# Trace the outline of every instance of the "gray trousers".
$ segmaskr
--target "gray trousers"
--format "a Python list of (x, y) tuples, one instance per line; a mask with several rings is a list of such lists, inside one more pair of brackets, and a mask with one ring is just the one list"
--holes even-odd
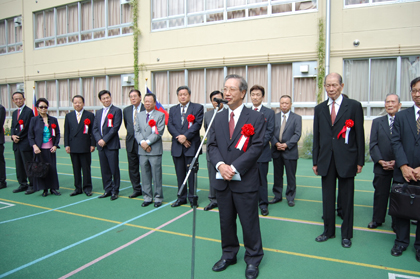
[[(162, 202), (163, 198), (162, 181), (162, 155), (140, 155), (140, 165), (143, 182), (142, 186), (143, 196), (145, 202), (150, 202), (154, 199), (155, 202)], [(153, 178), (155, 188), (154, 195), (152, 192), (152, 180)]]

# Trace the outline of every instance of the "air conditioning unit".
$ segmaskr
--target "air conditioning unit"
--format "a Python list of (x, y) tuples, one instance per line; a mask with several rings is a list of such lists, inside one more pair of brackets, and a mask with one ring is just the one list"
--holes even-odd
[(14, 19), (14, 23), (15, 27), (23, 26), (22, 25), (22, 17), (20, 16), (15, 18)]
[(123, 78), (123, 82), (129, 84), (133, 83), (132, 82), (132, 77), (130, 76), (124, 76)]
[(20, 83), (16, 85), (16, 91), (23, 92), (24, 92), (24, 83)]
[(122, 5), (127, 4), (131, 2), (131, 0), (120, 0), (120, 4)]

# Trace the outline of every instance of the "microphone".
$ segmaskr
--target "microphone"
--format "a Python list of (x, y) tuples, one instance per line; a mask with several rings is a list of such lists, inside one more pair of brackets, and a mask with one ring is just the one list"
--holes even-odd
[(213, 101), (217, 102), (219, 105), (221, 103), (228, 104), (228, 101), (224, 99), (216, 98), (214, 98)]

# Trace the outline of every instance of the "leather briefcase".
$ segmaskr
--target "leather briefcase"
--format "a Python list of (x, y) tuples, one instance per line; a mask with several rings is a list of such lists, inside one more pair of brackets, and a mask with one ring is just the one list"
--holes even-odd
[(394, 216), (401, 218), (416, 220), (420, 220), (420, 186), (414, 185), (410, 185), (407, 183), (403, 184), (393, 183), (390, 196), (389, 215)]
[[(32, 161), (27, 162), (25, 167), (26, 171), (28, 177), (45, 178), (46, 177), (48, 173), (50, 168), (50, 164), (49, 163), (45, 163), (43, 159), (41, 154), (37, 155), (38, 154), (35, 154)], [(40, 156), (40, 161), (36, 161), (36, 156)]]

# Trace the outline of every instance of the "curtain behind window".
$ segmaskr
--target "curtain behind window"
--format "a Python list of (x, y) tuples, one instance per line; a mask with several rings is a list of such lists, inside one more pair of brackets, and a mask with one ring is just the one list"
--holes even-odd
[(204, 70), (202, 69), (200, 70), (189, 70), (188, 73), (188, 85), (191, 90), (191, 102), (198, 103), (202, 104), (205, 103), (205, 97), (204, 76)]
[[(55, 32), (54, 15), (54, 10), (48, 10), (46, 11), (45, 12), (45, 21), (44, 19), (45, 27), (45, 37), (50, 37), (55, 36)], [(55, 45), (55, 41), (56, 40), (53, 39), (45, 41), (45, 45), (48, 46)]]
[(83, 95), (85, 99), (85, 102), (86, 106), (96, 106), (100, 105), (97, 95), (94, 91), (93, 82), (93, 78), (82, 78), (83, 92), (82, 96)]
[[(105, 4), (104, 0), (94, 0), (93, 5), (93, 10), (94, 28), (104, 28), (105, 26)], [(101, 30), (103, 31), (95, 31), (94, 34), (94, 38), (100, 38), (105, 37), (105, 31)]]
[(214, 69), (206, 69), (206, 95), (205, 103), (210, 103), (210, 101), (209, 97), (211, 93), (212, 92), (216, 90), (223, 92), (224, 83), (224, 69), (222, 68), (218, 68)]
[(360, 101), (358, 102), (368, 101), (369, 83), (369, 63), (368, 59), (363, 60), (344, 60), (344, 85), (343, 93), (347, 94), (349, 98), (354, 99)]
[(8, 96), (7, 91), (7, 85), (0, 85), (0, 104), (1, 104), (6, 108), (8, 107), (8, 103), (7, 96)]
[(408, 57), (403, 57), (402, 59), (401, 80), (401, 101), (412, 101), (410, 84), (413, 79), (420, 76), (420, 58), (416, 57), (412, 63)]
[(271, 102), (280, 102), (280, 97), (283, 95), (287, 95), (292, 96), (292, 83), (293, 79), (292, 74), (292, 64), (276, 64), (271, 66), (272, 75)]
[[(59, 7), (61, 8), (57, 8), (57, 35), (62, 35), (67, 33), (67, 11), (66, 7)], [(67, 43), (67, 38), (65, 37), (61, 37), (63, 38), (57, 38), (57, 44), (62, 44)]]
[[(316, 102), (316, 91), (317, 93), (316, 84), (316, 78), (295, 78), (294, 81), (294, 89), (293, 102)], [(313, 115), (314, 113), (314, 108), (295, 108), (294, 112), (300, 115)]]
[(161, 103), (162, 105), (165, 104), (170, 104), (169, 100), (168, 99), (168, 93), (167, 95), (168, 89), (167, 72), (156, 72), (158, 73), (154, 73), (154, 88), (155, 92), (153, 92)]
[(178, 104), (179, 102), (177, 96), (176, 91), (179, 86), (185, 85), (185, 76), (184, 71), (171, 71), (169, 77), (169, 84), (170, 100), (170, 104)]
[(119, 75), (115, 76), (109, 76), (109, 91), (111, 92), (112, 96), (112, 103), (117, 106), (121, 106), (125, 104), (124, 103), (122, 96), (121, 87), (121, 76)]
[[(93, 93), (95, 97), (96, 105), (97, 106), (102, 106), (102, 104), (100, 101), (98, 97), (98, 93), (102, 90), (103, 90), (107, 89), (106, 82), (106, 77), (104, 76), (102, 77), (95, 77), (94, 80), (94, 89)], [(113, 92), (110, 90), (112, 98), (114, 99), (114, 92)]]
[[(6, 30), (5, 21), (3, 20), (1, 21), (0, 22), (0, 46), (5, 46), (6, 44)], [(0, 54), (2, 53), (6, 53), (6, 47), (0, 47)]]
[(160, 18), (165, 17), (168, 15), (167, 6), (167, 1), (169, 0), (152, 0), (152, 18)]
[(397, 58), (393, 59), (372, 59), (371, 64), (371, 80), (370, 101), (383, 101), (388, 93), (396, 93), (396, 82), (397, 62)]
[[(129, 96), (129, 92), (135, 87), (131, 86), (123, 86), (122, 89), (122, 104), (123, 106), (127, 106), (131, 104)], [(146, 92), (145, 91), (142, 95), (144, 98), (144, 96)]]
[[(83, 2), (81, 5), (81, 30), (84, 31), (90, 30), (93, 28), (92, 21), (92, 6), (90, 1), (88, 2)], [(90, 33), (86, 33), (88, 34), (84, 34), (81, 36), (82, 40), (88, 40), (92, 39), (92, 34)]]

